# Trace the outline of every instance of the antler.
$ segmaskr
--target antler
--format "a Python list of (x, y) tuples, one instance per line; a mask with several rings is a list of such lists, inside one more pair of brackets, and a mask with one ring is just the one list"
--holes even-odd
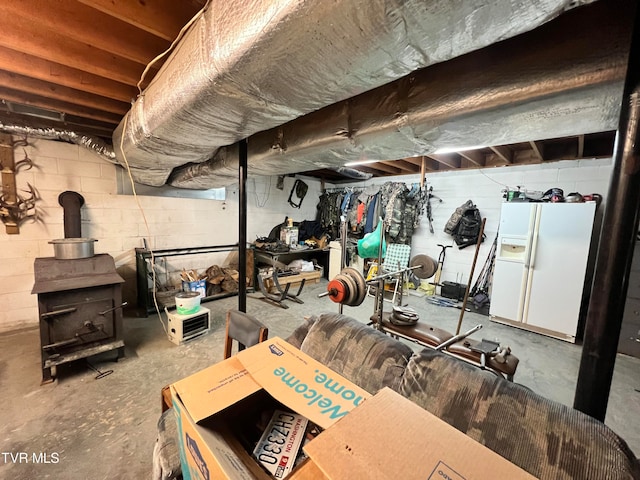
[(33, 168), (35, 164), (34, 163), (32, 159), (30, 159), (26, 150), (27, 149), (23, 149), (24, 153), (25, 156), (23, 160), (16, 162), (14, 166), (14, 172), (18, 172), (18, 171), (23, 165), (27, 165), (27, 170)]
[(17, 226), (27, 219), (32, 218), (36, 220), (38, 219), (38, 213), (35, 207), (36, 202), (39, 198), (38, 194), (34, 187), (28, 183), (29, 190), (22, 190), (30, 194), (26, 198), (20, 195), (16, 195), (16, 202), (8, 202), (4, 194), (0, 194), (0, 218), (2, 222), (8, 225), (13, 225)]

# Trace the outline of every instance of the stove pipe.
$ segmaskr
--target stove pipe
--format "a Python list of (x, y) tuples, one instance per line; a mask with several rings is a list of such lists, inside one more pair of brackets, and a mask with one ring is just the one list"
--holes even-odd
[(63, 222), (64, 220), (64, 238), (81, 238), (81, 220), (80, 209), (84, 204), (84, 199), (82, 195), (73, 191), (65, 191), (59, 195), (58, 200), (59, 204), (63, 207), (64, 213)]

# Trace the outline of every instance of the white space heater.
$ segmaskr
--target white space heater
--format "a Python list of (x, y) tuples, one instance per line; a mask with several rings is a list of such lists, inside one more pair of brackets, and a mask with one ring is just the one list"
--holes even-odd
[(205, 334), (210, 330), (210, 312), (207, 308), (201, 307), (198, 312), (187, 315), (181, 315), (174, 312), (167, 312), (168, 321), (167, 330), (169, 340), (175, 344), (179, 345)]

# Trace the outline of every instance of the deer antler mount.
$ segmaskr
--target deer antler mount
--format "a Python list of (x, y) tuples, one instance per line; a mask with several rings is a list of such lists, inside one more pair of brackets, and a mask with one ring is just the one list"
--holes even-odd
[(23, 191), (29, 195), (24, 196), (18, 193), (16, 185), (15, 176), (18, 170), (23, 167), (29, 169), (35, 166), (25, 150), (25, 158), (18, 162), (14, 162), (14, 157), (13, 144), (11, 135), (0, 133), (0, 161), (2, 185), (2, 192), (0, 195), (0, 219), (5, 225), (7, 234), (19, 234), (19, 227), (21, 223), (28, 219), (32, 219), (37, 220), (37, 211), (35, 205), (38, 198), (37, 192), (31, 184), (27, 184), (29, 189)]

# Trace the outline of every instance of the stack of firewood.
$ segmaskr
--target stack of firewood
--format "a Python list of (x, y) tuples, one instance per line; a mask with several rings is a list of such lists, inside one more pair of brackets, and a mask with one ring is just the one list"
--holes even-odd
[(181, 273), (180, 275), (182, 280), (186, 282), (193, 282), (207, 277), (199, 275), (197, 271), (192, 269), (187, 271), (183, 268)]
[(237, 270), (230, 268), (213, 265), (206, 270), (206, 276), (208, 285), (207, 288), (207, 296), (225, 292), (233, 293), (238, 291), (238, 281), (239, 275)]

